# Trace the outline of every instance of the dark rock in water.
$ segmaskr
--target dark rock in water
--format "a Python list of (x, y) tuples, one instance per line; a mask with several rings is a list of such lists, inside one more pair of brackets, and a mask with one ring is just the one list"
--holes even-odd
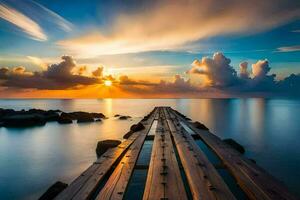
[(93, 117), (89, 116), (82, 116), (77, 119), (77, 123), (80, 123), (93, 122), (95, 121)]
[(75, 116), (69, 113), (62, 112), (60, 116), (62, 118), (67, 118), (73, 120), (77, 119), (74, 117)]
[(245, 151), (244, 147), (235, 141), (236, 140), (230, 139), (224, 139), (223, 141), (239, 152), (242, 154), (246, 153), (245, 152)]
[(104, 114), (100, 113), (90, 113), (92, 114), (94, 118), (100, 118), (105, 119), (106, 117)]
[(100, 119), (96, 119), (95, 122), (102, 122), (102, 120)]
[(69, 114), (65, 113), (62, 113), (59, 117), (57, 121), (58, 123), (63, 124), (68, 124), (72, 123), (72, 119), (70, 115), (69, 117)]
[(135, 124), (130, 127), (130, 130), (134, 132), (135, 132), (145, 129), (145, 126), (141, 123), (137, 123), (139, 124)]
[(197, 121), (193, 123), (196, 128), (204, 130), (209, 130), (205, 125)]
[(55, 183), (49, 188), (48, 189), (39, 199), (40, 200), (51, 200), (53, 199), (61, 192), (66, 188), (67, 188), (68, 184), (58, 181)]
[(120, 117), (122, 115), (117, 114), (115, 115), (113, 116), (115, 117)]
[(58, 121), (58, 120), (60, 116), (57, 112), (47, 111), (44, 115), (45, 120), (48, 121)]
[(139, 124), (135, 124), (131, 126), (130, 131), (123, 136), (124, 139), (128, 139), (134, 132), (140, 131), (146, 128), (144, 126), (142, 123), (137, 123)]
[(2, 118), (2, 126), (7, 127), (22, 127), (37, 126), (41, 126), (46, 124), (46, 121), (43, 115), (35, 114), (25, 114), (21, 115), (19, 114), (15, 114), (17, 115), (12, 115)]
[(132, 117), (130, 116), (120, 116), (119, 119), (122, 120), (126, 120)]
[(104, 141), (100, 141), (97, 143), (96, 152), (97, 156), (99, 157), (103, 154), (110, 148), (112, 148), (117, 146), (122, 143), (120, 142), (122, 141), (116, 140), (102, 140)]

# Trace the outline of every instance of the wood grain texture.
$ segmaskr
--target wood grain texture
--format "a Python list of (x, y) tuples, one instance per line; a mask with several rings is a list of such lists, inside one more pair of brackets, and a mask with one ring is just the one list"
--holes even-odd
[(242, 156), (241, 154), (222, 141), (220, 138), (213, 134), (208, 131), (197, 129), (191, 122), (186, 120), (182, 117), (177, 114), (172, 110), (170, 110), (179, 120), (183, 122), (191, 128), (194, 132), (198, 134), (201, 138), (216, 154), (222, 161), (231, 174), (236, 180), (238, 184), (241, 188), (247, 195), (249, 199), (256, 200), (296, 200), (297, 198), (292, 195), (284, 185), (269, 174), (263, 169)]
[(160, 117), (158, 121), (158, 125), (154, 139), (149, 169), (148, 171), (145, 189), (144, 191), (143, 200), (158, 200), (162, 199), (177, 200), (187, 200), (186, 192), (184, 187), (176, 157), (171, 139), (170, 132), (166, 123), (164, 115), (161, 108), (159, 108)]
[(192, 193), (193, 199), (204, 199), (211, 200), (216, 199), (221, 200), (234, 200), (235, 198), (229, 189), (212, 164), (211, 164), (202, 151), (198, 146), (190, 134), (185, 131), (172, 113), (169, 113), (169, 109), (164, 109), (164, 112), (167, 118), (168, 125), (170, 129), (173, 136), (176, 147), (185, 172), (187, 177), (190, 188)]
[(148, 132), (155, 117), (156, 110), (154, 110), (149, 118), (145, 121), (141, 121), (145, 127), (145, 129), (132, 134), (128, 139), (123, 141), (121, 144), (114, 148), (107, 150), (101, 157), (97, 159), (97, 161), (78, 177), (63, 191), (54, 199), (58, 200), (68, 200), (75, 199), (82, 200), (87, 199), (92, 196), (93, 192), (94, 192), (101, 181), (107, 173), (122, 155), (128, 150), (130, 146), (138, 137), (142, 135), (146, 132)]
[[(143, 132), (133, 143), (129, 148), (125, 155), (117, 166), (116, 168), (96, 198), (98, 200), (120, 200), (122, 199), (133, 171), (134, 167), (136, 163), (140, 152), (148, 132)], [(156, 129), (155, 123), (152, 122), (152, 125), (150, 129), (151, 130), (155, 128)]]

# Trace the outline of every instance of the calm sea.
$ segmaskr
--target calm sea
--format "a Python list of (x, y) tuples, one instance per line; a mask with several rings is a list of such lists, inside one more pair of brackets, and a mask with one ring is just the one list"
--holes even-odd
[[(0, 128), (0, 199), (36, 199), (52, 184), (58, 180), (69, 183), (96, 159), (95, 149), (97, 141), (105, 139), (121, 139), (131, 125), (139, 120), (156, 106), (170, 106), (185, 114), (192, 119), (200, 121), (207, 125), (213, 133), (222, 138), (233, 138), (246, 147), (246, 156), (255, 159), (257, 163), (286, 184), (292, 192), (300, 196), (300, 148), (299, 144), (300, 132), (300, 100), (286, 99), (274, 99), (246, 98), (244, 99), (106, 99), (84, 100), (0, 100), (0, 108), (12, 108), (17, 110), (33, 108), (48, 109), (59, 109), (66, 112), (75, 111), (102, 112), (110, 118), (98, 123), (59, 125), (55, 122), (48, 123), (42, 127), (21, 129), (13, 128)], [(121, 121), (114, 118), (115, 114), (131, 115), (133, 120)]]

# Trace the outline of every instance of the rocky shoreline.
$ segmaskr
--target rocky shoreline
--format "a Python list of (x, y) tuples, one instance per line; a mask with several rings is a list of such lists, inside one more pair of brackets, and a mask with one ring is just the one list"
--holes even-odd
[(42, 126), (46, 124), (47, 122), (51, 122), (55, 121), (61, 124), (69, 124), (75, 121), (78, 123), (95, 122), (99, 122), (106, 118), (105, 114), (100, 113), (78, 112), (72, 112), (68, 113), (60, 110), (49, 110), (33, 109), (16, 111), (12, 109), (6, 109), (0, 108), (0, 127), (5, 127), (9, 128), (18, 127), (23, 127)]

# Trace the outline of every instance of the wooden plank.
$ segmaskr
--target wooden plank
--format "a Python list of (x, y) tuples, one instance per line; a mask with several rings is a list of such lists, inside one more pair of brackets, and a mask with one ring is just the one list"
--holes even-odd
[(170, 114), (165, 108), (164, 111), (168, 124), (174, 139), (175, 144), (187, 178), (191, 191), (193, 199), (199, 199), (210, 200), (214, 199), (223, 200), (234, 200), (235, 198), (229, 189), (212, 164), (208, 160), (205, 155), (195, 142), (191, 135), (184, 131), (178, 122), (175, 118), (173, 114)]
[(160, 117), (158, 121), (158, 125), (154, 139), (149, 169), (148, 171), (145, 189), (144, 191), (143, 200), (155, 200), (160, 199), (179, 200), (183, 200), (187, 199), (185, 190), (174, 151), (172, 142), (168, 128), (162, 112), (161, 108), (159, 108)]
[(96, 198), (98, 200), (120, 200), (122, 199), (128, 184), (130, 178), (142, 147), (146, 137), (154, 128), (155, 131), (157, 123), (153, 122), (149, 132), (145, 132), (139, 136), (129, 148), (125, 155), (112, 174), (109, 179)]
[(218, 156), (222, 160), (224, 164), (235, 179), (243, 191), (247, 194), (248, 198), (255, 200), (296, 200), (297, 198), (292, 195), (284, 185), (269, 174), (263, 169), (250, 161), (221, 140), (221, 139), (208, 131), (202, 130), (195, 128), (193, 124), (181, 117), (172, 110), (169, 110), (179, 119), (191, 128), (195, 133), (199, 134), (201, 138)]
[(63, 191), (54, 199), (58, 200), (62, 200), (79, 199), (81, 200), (89, 198), (92, 194), (92, 192), (96, 189), (97, 185), (101, 182), (106, 174), (116, 162), (139, 136), (145, 132), (148, 132), (154, 119), (155, 113), (156, 108), (147, 121), (141, 121), (145, 127), (145, 129), (137, 132), (131, 135), (128, 139), (124, 141), (118, 146), (110, 149), (99, 158), (98, 157), (97, 161), (78, 177)]

